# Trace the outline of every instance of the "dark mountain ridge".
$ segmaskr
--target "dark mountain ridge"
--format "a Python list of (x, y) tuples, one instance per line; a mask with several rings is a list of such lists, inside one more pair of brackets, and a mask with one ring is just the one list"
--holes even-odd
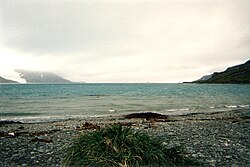
[(250, 61), (249, 59), (246, 63), (242, 64), (227, 68), (225, 71), (221, 72), (214, 72), (210, 78), (203, 80), (199, 79), (201, 80), (194, 81), (191, 83), (219, 83), (224, 84), (228, 83), (235, 84), (250, 84)]

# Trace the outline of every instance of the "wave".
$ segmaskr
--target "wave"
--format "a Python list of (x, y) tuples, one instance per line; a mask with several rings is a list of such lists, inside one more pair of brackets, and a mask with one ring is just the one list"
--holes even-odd
[(178, 114), (193, 113), (206, 112), (210, 112), (227, 111), (232, 110), (249, 109), (250, 107), (250, 105), (242, 104), (240, 105), (229, 105), (213, 106), (206, 106), (202, 107), (198, 106), (194, 106), (187, 108), (181, 108), (167, 109), (161, 111), (168, 114)]
[(191, 109), (187, 108), (183, 108), (179, 109), (167, 109), (166, 111), (170, 112), (181, 111), (189, 111)]
[(226, 108), (249, 108), (249, 105), (225, 105)]
[(226, 108), (237, 108), (237, 105), (225, 105)]
[(110, 111), (111, 113), (116, 111), (113, 109), (109, 109), (109, 113)]
[(237, 105), (241, 108), (249, 108), (250, 106), (250, 105)]

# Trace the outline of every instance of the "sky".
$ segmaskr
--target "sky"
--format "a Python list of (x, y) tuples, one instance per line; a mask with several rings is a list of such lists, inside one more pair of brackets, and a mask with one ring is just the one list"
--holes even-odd
[(97, 82), (166, 82), (170, 83), (196, 80), (205, 75), (224, 70), (228, 67), (246, 62), (250, 57), (250, 0), (0, 0), (0, 76), (23, 82), (14, 70), (21, 69), (40, 71), (50, 71), (72, 81)]

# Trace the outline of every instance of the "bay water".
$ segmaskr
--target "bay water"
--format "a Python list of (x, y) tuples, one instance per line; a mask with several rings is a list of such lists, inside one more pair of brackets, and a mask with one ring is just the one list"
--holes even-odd
[(225, 111), (237, 109), (249, 109), (250, 101), (250, 85), (226, 84), (186, 84), (144, 83), (140, 84), (122, 83), (86, 83), (82, 84), (4, 84), (0, 85), (0, 120), (11, 120), (27, 122), (50, 121), (57, 119), (64, 119), (78, 117), (93, 117), (98, 116), (121, 115), (136, 112), (156, 112), (169, 115), (183, 114), (204, 112)]

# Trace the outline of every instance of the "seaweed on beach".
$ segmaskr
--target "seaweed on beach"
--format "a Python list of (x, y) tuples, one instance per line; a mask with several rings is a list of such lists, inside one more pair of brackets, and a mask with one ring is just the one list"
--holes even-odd
[(125, 167), (132, 166), (174, 166), (191, 165), (195, 165), (198, 163), (188, 158), (180, 147), (176, 147), (168, 148), (164, 142), (160, 139), (151, 137), (144, 132), (134, 130), (130, 127), (124, 127), (119, 125), (115, 125), (110, 127), (104, 128), (99, 130), (86, 133), (79, 136), (67, 150), (66, 156), (64, 160), (64, 166), (121, 166)]
[(155, 119), (168, 119), (168, 116), (167, 115), (163, 115), (158, 113), (150, 112), (145, 112), (141, 113), (133, 113), (123, 116), (127, 119), (138, 118), (148, 119), (146, 120)]
[(24, 124), (22, 122), (16, 121), (4, 120), (0, 120), (0, 126), (10, 124)]

